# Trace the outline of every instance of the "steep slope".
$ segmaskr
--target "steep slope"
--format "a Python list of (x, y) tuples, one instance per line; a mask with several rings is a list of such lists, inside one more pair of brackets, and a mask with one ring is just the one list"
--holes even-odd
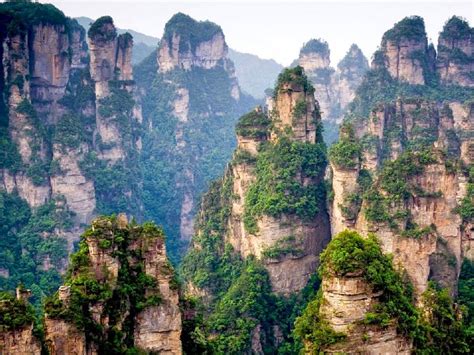
[(330, 52), (328, 43), (320, 39), (312, 39), (305, 44), (300, 51), (299, 57), (296, 62), (304, 68), (315, 89), (315, 94), (316, 98), (320, 104), (324, 127), (325, 129), (324, 136), (326, 143), (331, 144), (337, 139), (337, 130), (339, 125), (348, 109), (348, 105), (354, 97), (356, 88), (361, 84), (364, 75), (368, 68), (368, 64), (367, 60), (360, 49), (354, 43), (350, 48), (345, 56), (338, 64), (336, 69), (330, 66)]
[(242, 53), (232, 49), (229, 49), (229, 57), (235, 65), (235, 72), (242, 90), (247, 93), (258, 99), (264, 98), (266, 89), (273, 87), (277, 77), (283, 68), (284, 67), (271, 59), (262, 59), (255, 55), (246, 53)]
[[(428, 44), (422, 18), (410, 17), (402, 20), (384, 34), (380, 48), (375, 54), (371, 69), (358, 89), (346, 119), (341, 128), (339, 141), (329, 151), (332, 180), (331, 224), (333, 236), (349, 228), (366, 235), (373, 232), (379, 239), (383, 252), (392, 254), (394, 263), (406, 274), (407, 279), (413, 286), (413, 303), (419, 306), (439, 307), (436, 302), (448, 302), (450, 294), (456, 296), (459, 273), (464, 258), (472, 259), (472, 133), (474, 120), (472, 100), (474, 93), (465, 73), (469, 71), (472, 58), (471, 27), (464, 21), (455, 17), (448, 21), (440, 35), (440, 43), (462, 43), (459, 50), (469, 59), (462, 63), (455, 61), (450, 75), (446, 74), (446, 49), (442, 46), (438, 58), (432, 45)], [(429, 342), (414, 344), (418, 349), (425, 346), (436, 348), (445, 342), (434, 336)], [(322, 298), (332, 297), (331, 292), (340, 292), (323, 286)], [(430, 282), (447, 289), (439, 293), (430, 286)], [(350, 309), (347, 317), (356, 317)], [(357, 333), (349, 329), (349, 338)], [(453, 324), (446, 334), (459, 325)], [(354, 281), (338, 280), (340, 284)], [(465, 29), (459, 32), (452, 27)]]
[(130, 61), (132, 42), (130, 35), (117, 36), (111, 18), (101, 18), (93, 25), (94, 29), (89, 33), (90, 61), (87, 51), (86, 34), (76, 21), (67, 18), (53, 6), (33, 3), (5, 3), (0, 5), (2, 73), (0, 80), (2, 95), (0, 102), (1, 146), (0, 180), (2, 232), (2, 251), (0, 261), (2, 289), (13, 289), (19, 281), (32, 289), (36, 298), (57, 286), (59, 279), (58, 271), (64, 270), (67, 258), (85, 225), (96, 213), (130, 211), (138, 216), (142, 215), (138, 198), (140, 186), (135, 183), (139, 173), (130, 163), (138, 155), (139, 145), (137, 131), (140, 124), (140, 108), (134, 97), (134, 86)]
[[(210, 22), (198, 22), (183, 14), (176, 14), (166, 25), (164, 35), (157, 52), (156, 63), (150, 56), (136, 70), (141, 73), (137, 78), (141, 90), (146, 95), (143, 100), (145, 125), (150, 128), (144, 136), (142, 162), (145, 180), (144, 185), (144, 202), (148, 218), (161, 221), (174, 244), (172, 248), (175, 257), (181, 251), (182, 246), (188, 244), (193, 232), (193, 220), (197, 198), (206, 189), (208, 182), (218, 176), (228, 160), (235, 145), (233, 134), (233, 128), (240, 111), (249, 107), (249, 98), (241, 94), (235, 75), (233, 64), (227, 57), (228, 48), (221, 28)], [(148, 71), (155, 69), (154, 74)]]
[(178, 291), (172, 268), (167, 260), (163, 232), (150, 222), (139, 226), (133, 222), (129, 224), (125, 215), (121, 214), (117, 217), (102, 217), (93, 221), (82, 237), (79, 249), (72, 257), (65, 283), (45, 304), (44, 335), (33, 329), (34, 313), (27, 303), (28, 291), (17, 288), (17, 300), (5, 293), (0, 304), (0, 351), (10, 354), (41, 354), (41, 347), (46, 348), (49, 354), (121, 354), (132, 351), (144, 353), (181, 354), (181, 316), (178, 304)]
[[(312, 290), (310, 277), (318, 263), (318, 256), (329, 239), (328, 218), (326, 210), (323, 177), (326, 164), (325, 149), (320, 132), (319, 108), (314, 98), (314, 90), (300, 66), (281, 73), (276, 87), (273, 108), (269, 111), (259, 108), (241, 117), (237, 125), (238, 147), (222, 179), (214, 183), (203, 198), (191, 249), (185, 258), (182, 266), (190, 294), (200, 297), (213, 313), (206, 313), (207, 329), (212, 330), (208, 340), (215, 351), (270, 352), (286, 341), (293, 317), (292, 312), (296, 299), (304, 304), (303, 288), (309, 283)], [(251, 304), (252, 295), (258, 295), (257, 303)]]

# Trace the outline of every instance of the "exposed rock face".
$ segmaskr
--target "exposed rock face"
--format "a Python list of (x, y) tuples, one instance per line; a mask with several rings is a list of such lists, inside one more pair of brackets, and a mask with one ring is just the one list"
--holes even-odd
[(301, 50), (298, 60), (298, 64), (304, 68), (305, 72), (315, 88), (315, 96), (320, 106), (321, 112), (322, 119), (335, 119), (334, 114), (337, 104), (336, 74), (334, 68), (330, 67), (330, 53), (328, 44), (324, 41), (316, 39), (311, 39)]
[(428, 47), (427, 39), (423, 21), (420, 17), (415, 17), (406, 18), (398, 23), (390, 30), (385, 33), (382, 42), (382, 55), (384, 56), (385, 66), (390, 74), (394, 79), (413, 84), (422, 85), (426, 83), (426, 79), (434, 70), (435, 51), (432, 46)]
[(352, 44), (344, 58), (338, 63), (336, 74), (338, 79), (337, 88), (338, 95), (337, 96), (341, 108), (345, 113), (347, 110), (347, 106), (354, 98), (357, 87), (361, 84), (365, 74), (369, 67), (368, 62), (366, 58), (360, 49), (356, 44)]
[(467, 22), (457, 17), (452, 17), (445, 25), (440, 35), (438, 43), (437, 69), (442, 83), (473, 87), (474, 81), (472, 74), (474, 71), (474, 32)]
[(93, 355), (98, 353), (93, 349), (88, 349), (84, 334), (76, 328), (76, 326), (63, 320), (50, 319), (46, 318), (45, 321), (45, 339), (46, 345), (51, 355), (69, 354), (74, 355)]
[[(341, 353), (355, 354), (359, 353), (370, 354), (411, 354), (411, 344), (405, 339), (397, 334), (396, 327), (392, 325), (383, 330), (376, 327), (365, 326), (360, 325), (360, 321), (364, 320), (367, 313), (371, 311), (378, 302), (381, 292), (373, 292), (372, 288), (362, 277), (355, 274), (342, 277), (337, 277), (325, 279), (322, 284), (323, 299), (321, 303), (320, 313), (328, 323), (331, 328), (338, 332), (348, 333), (348, 336), (343, 343), (334, 345), (324, 350), (325, 353)], [(361, 339), (368, 339), (365, 341)]]
[[(136, 162), (142, 139), (137, 132), (142, 120), (141, 110), (135, 90), (131, 62), (133, 40), (127, 33), (117, 37), (111, 18), (102, 19), (95, 24), (90, 41), (90, 64), (85, 31), (76, 21), (68, 18), (56, 8), (35, 3), (19, 4), (6, 3), (1, 5), (0, 52), (1, 59), (0, 96), (1, 140), (7, 144), (6, 161), (0, 162), (0, 189), (27, 202), (33, 216), (45, 205), (55, 204), (58, 209), (68, 211), (68, 218), (61, 226), (39, 231), (43, 239), (60, 237), (66, 239), (69, 253), (86, 225), (97, 213), (116, 212), (129, 207), (139, 219), (142, 211), (136, 197), (141, 185), (137, 174), (137, 180), (129, 184), (123, 184), (119, 193), (100, 181), (108, 171), (129, 176), (138, 169)], [(59, 263), (47, 254), (37, 261), (39, 269), (62, 268), (68, 262), (65, 258)], [(25, 16), (23, 11), (34, 13), (39, 9), (42, 15), (41, 19)], [(126, 204), (114, 204), (114, 195), (118, 196), (115, 200), (127, 200)], [(14, 30), (7, 30), (10, 25)]]
[(336, 69), (330, 66), (330, 51), (327, 42), (319, 39), (313, 39), (304, 45), (296, 62), (304, 68), (315, 89), (315, 96), (320, 106), (321, 114), (323, 122), (326, 126), (325, 140), (330, 143), (335, 139), (335, 126), (340, 123), (348, 109), (348, 105), (355, 96), (355, 90), (361, 83), (365, 73), (368, 69), (368, 64), (367, 60), (357, 45), (353, 44), (345, 56), (338, 64)]
[(15, 355), (37, 355), (41, 354), (41, 346), (39, 342), (33, 335), (33, 324), (23, 328), (24, 329), (5, 332), (0, 332), (0, 353), (4, 354)]

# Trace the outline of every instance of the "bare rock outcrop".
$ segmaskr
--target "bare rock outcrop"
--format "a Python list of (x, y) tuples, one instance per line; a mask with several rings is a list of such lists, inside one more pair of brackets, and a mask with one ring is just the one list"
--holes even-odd
[(356, 89), (361, 83), (365, 73), (368, 69), (368, 64), (367, 60), (357, 45), (352, 44), (345, 56), (338, 64), (336, 69), (330, 66), (330, 52), (328, 43), (320, 39), (312, 39), (306, 43), (301, 50), (299, 56), (297, 63), (304, 68), (307, 75), (315, 89), (315, 97), (319, 104), (322, 118), (334, 124), (339, 124), (342, 120), (347, 110), (347, 107), (354, 97)]
[[(382, 55), (384, 64), (393, 79), (412, 84), (422, 85), (426, 83), (429, 76), (434, 73), (435, 52), (433, 47), (428, 45), (423, 19), (414, 15), (413, 17), (408, 17), (399, 22), (390, 30), (385, 33), (382, 41), (380, 57)], [(379, 54), (375, 54), (376, 61)]]
[(360, 276), (356, 272), (353, 276), (349, 274), (343, 277), (336, 277), (323, 280), (322, 287), (323, 298), (321, 302), (320, 314), (328, 323), (331, 328), (337, 332), (348, 333), (347, 337), (342, 344), (336, 344), (325, 349), (324, 353), (341, 353), (356, 354), (360, 353), (369, 354), (411, 354), (411, 343), (397, 333), (396, 327), (392, 325), (384, 329), (376, 326), (366, 326), (360, 325), (367, 315), (379, 302), (380, 292), (374, 292), (371, 286)]

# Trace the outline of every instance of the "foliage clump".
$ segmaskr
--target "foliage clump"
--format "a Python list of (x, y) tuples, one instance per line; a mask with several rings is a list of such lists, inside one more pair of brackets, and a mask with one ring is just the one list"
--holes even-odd
[[(26, 201), (22, 199), (15, 193), (10, 194), (0, 190), (0, 233), (2, 237), (0, 241), (0, 268), (7, 271), (9, 276), (5, 277), (0, 276), (0, 290), (13, 290), (19, 284), (23, 284), (26, 288), (31, 289), (33, 296), (31, 300), (35, 306), (39, 306), (43, 297), (55, 291), (59, 285), (61, 280), (58, 270), (63, 267), (67, 254), (67, 241), (63, 238), (53, 236), (56, 230), (67, 230), (72, 224), (72, 213), (63, 207), (63, 201), (59, 198), (39, 207), (33, 211), (29, 207)], [(43, 270), (43, 264), (46, 259), (55, 267), (48, 270)]]
[(107, 41), (115, 38), (117, 34), (112, 17), (108, 16), (102, 16), (92, 23), (88, 31), (88, 38), (94, 39), (97, 37), (101, 38)]
[(411, 289), (408, 284), (404, 282), (401, 276), (394, 268), (391, 258), (383, 254), (378, 240), (374, 235), (370, 235), (366, 238), (361, 237), (356, 231), (344, 231), (335, 236), (321, 255), (321, 265), (319, 271), (322, 277), (343, 277), (349, 273), (360, 272), (362, 277), (372, 286), (374, 290), (383, 292), (380, 298), (380, 303), (371, 315), (371, 324), (376, 324), (386, 319), (397, 319), (398, 330), (405, 335), (414, 336), (416, 328), (416, 318), (417, 314), (412, 304), (412, 298)]
[(13, 295), (8, 292), (0, 292), (0, 332), (3, 332), (17, 330), (34, 323), (35, 319), (35, 313), (34, 309), (30, 304), (23, 300), (19, 300)]
[(304, 72), (304, 70), (301, 66), (297, 66), (293, 68), (286, 68), (279, 74), (275, 88), (274, 93), (274, 97), (285, 90), (284, 87), (286, 85), (290, 85), (301, 86), (304, 92), (312, 93), (314, 92), (314, 88)]
[(266, 114), (260, 110), (254, 110), (242, 116), (239, 120), (236, 126), (236, 134), (240, 136), (258, 139), (265, 139), (268, 135), (271, 122)]
[(348, 123), (344, 123), (341, 129), (341, 133), (338, 142), (332, 145), (329, 150), (329, 158), (331, 162), (340, 168), (349, 169), (353, 169), (358, 166), (361, 153), (361, 147), (360, 143), (356, 139), (354, 130), (352, 125)]
[(324, 56), (328, 56), (329, 58), (330, 52), (329, 47), (327, 42), (321, 39), (312, 39), (303, 45), (303, 46), (300, 51), (300, 55), (303, 54), (318, 53)]
[(393, 28), (387, 31), (383, 36), (382, 42), (385, 43), (388, 41), (399, 43), (402, 39), (413, 40), (421, 40), (426, 37), (425, 27), (423, 18), (416, 16), (412, 16), (410, 17), (406, 17), (400, 21), (395, 24)]
[(10, 36), (13, 36), (19, 34), (26, 34), (29, 28), (32, 26), (40, 24), (60, 26), (64, 26), (67, 31), (70, 20), (64, 15), (64, 13), (51, 4), (45, 4), (22, 1), (11, 1), (0, 4), (0, 16), (2, 19), (2, 23), (0, 24), (1, 32), (6, 33)]
[(226, 244), (223, 237), (227, 229), (227, 220), (230, 215), (231, 202), (232, 196), (232, 180), (230, 176), (226, 175), (223, 180), (213, 182), (210, 187), (207, 193), (203, 196), (200, 208), (203, 212), (197, 220), (196, 230), (200, 232), (193, 237), (193, 242), (199, 246), (191, 249), (185, 257), (181, 266), (181, 273), (187, 279), (192, 281), (195, 286), (209, 290), (217, 297), (228, 289), (230, 285), (239, 275), (242, 262), (240, 258), (234, 251), (230, 244)]
[(198, 45), (203, 42), (210, 41), (213, 37), (219, 33), (222, 33), (222, 29), (217, 25), (209, 21), (197, 21), (185, 14), (181, 13), (177, 13), (166, 23), (164, 33), (163, 39), (167, 41), (170, 51), (172, 48), (172, 42), (173, 36), (178, 35), (180, 36), (180, 41), (179, 52), (184, 53), (190, 51), (194, 53)]
[(253, 233), (257, 231), (256, 219), (263, 214), (276, 217), (282, 214), (293, 214), (304, 219), (312, 218), (318, 213), (322, 202), (325, 198), (323, 182), (306, 185), (301, 181), (305, 178), (316, 179), (323, 173), (326, 166), (326, 158), (324, 145), (305, 142), (292, 142), (288, 137), (282, 137), (276, 142), (269, 142), (262, 146), (257, 159), (255, 172), (256, 180), (249, 188), (245, 197), (244, 212), (244, 225), (249, 232)]
[(440, 33), (440, 38), (447, 40), (462, 40), (471, 38), (474, 33), (474, 29), (470, 27), (468, 22), (462, 18), (457, 16), (453, 16), (444, 25), (443, 29)]
[(468, 172), (468, 176), (467, 193), (465, 197), (461, 201), (460, 205), (456, 208), (456, 212), (462, 217), (464, 221), (469, 222), (474, 221), (474, 165), (470, 165)]

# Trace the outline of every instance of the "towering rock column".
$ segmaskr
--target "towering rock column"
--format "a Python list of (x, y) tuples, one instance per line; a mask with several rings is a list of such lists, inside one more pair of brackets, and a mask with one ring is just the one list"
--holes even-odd
[[(132, 36), (127, 33), (118, 36), (111, 17), (105, 16), (95, 21), (91, 26), (88, 33), (90, 53), (90, 68), (91, 78), (95, 83), (97, 139), (96, 143), (101, 153), (102, 158), (113, 164), (126, 158), (128, 142), (124, 136), (123, 127), (133, 125), (133, 121), (141, 121), (140, 109), (132, 102), (132, 108), (125, 106), (119, 109), (119, 105), (127, 105), (129, 98), (127, 94), (133, 94), (134, 88), (131, 60), (133, 41)], [(136, 142), (132, 142), (132, 147)], [(122, 119), (121, 115), (125, 115)]]
[(474, 80), (472, 73), (474, 70), (474, 34), (468, 23), (460, 18), (454, 16), (446, 23), (439, 37), (438, 44), (437, 68), (441, 81), (446, 84), (451, 84), (472, 87), (474, 87)]
[(424, 85), (434, 73), (434, 63), (436, 54), (433, 46), (428, 46), (426, 34), (423, 21), (420, 17), (415, 16), (405, 18), (390, 30), (384, 34), (381, 46), (384, 58), (385, 66), (392, 77), (397, 80), (411, 84)]
[(330, 50), (327, 42), (320, 39), (311, 39), (301, 48), (298, 60), (298, 64), (304, 69), (306, 74), (314, 87), (315, 91), (315, 96), (319, 103), (322, 119), (332, 119), (333, 113), (337, 104), (336, 74), (334, 69), (330, 65)]
[[(207, 184), (204, 177), (210, 172), (200, 172), (203, 165), (214, 167), (217, 162), (209, 162), (207, 157), (218, 145), (223, 146), (224, 142), (213, 142), (217, 137), (209, 137), (210, 131), (219, 130), (224, 135), (230, 135), (236, 116), (234, 111), (240, 98), (240, 91), (235, 74), (234, 65), (228, 58), (228, 48), (221, 28), (210, 22), (198, 22), (186, 15), (180, 13), (173, 16), (166, 25), (164, 35), (160, 43), (157, 55), (158, 69), (158, 76), (163, 82), (163, 86), (169, 86), (174, 95), (170, 104), (173, 115), (177, 120), (175, 128), (175, 156), (180, 168), (175, 181), (179, 204), (179, 234), (185, 244), (189, 243), (193, 230), (193, 222), (197, 196)], [(198, 141), (197, 137), (207, 137)], [(223, 150), (219, 155), (227, 153)], [(227, 104), (221, 106), (222, 101)], [(226, 143), (232, 145), (231, 141)], [(232, 151), (233, 147), (227, 150)]]
[[(237, 126), (238, 148), (230, 167), (233, 185), (232, 209), (229, 222), (229, 235), (226, 237), (233, 246), (244, 258), (253, 255), (263, 260), (270, 277), (273, 290), (279, 294), (289, 295), (302, 289), (317, 265), (319, 255), (330, 237), (327, 216), (322, 200), (318, 208), (319, 212), (308, 218), (303, 218), (295, 213), (282, 213), (275, 216), (265, 212), (255, 218), (255, 228), (250, 228), (246, 222), (251, 204), (249, 191), (259, 178), (255, 162), (261, 155), (268, 154), (286, 140), (290, 140), (295, 146), (313, 149), (320, 139), (317, 128), (320, 121), (319, 107), (314, 97), (314, 90), (305, 75), (301, 66), (283, 73), (276, 89), (273, 111), (268, 113), (259, 109), (242, 117)], [(315, 188), (322, 183), (324, 169), (319, 166), (314, 168), (319, 172), (315, 175), (307, 175), (302, 167), (296, 172), (295, 183), (303, 188), (312, 186)], [(265, 144), (269, 152), (260, 151)], [(325, 165), (324, 157), (320, 164)]]

